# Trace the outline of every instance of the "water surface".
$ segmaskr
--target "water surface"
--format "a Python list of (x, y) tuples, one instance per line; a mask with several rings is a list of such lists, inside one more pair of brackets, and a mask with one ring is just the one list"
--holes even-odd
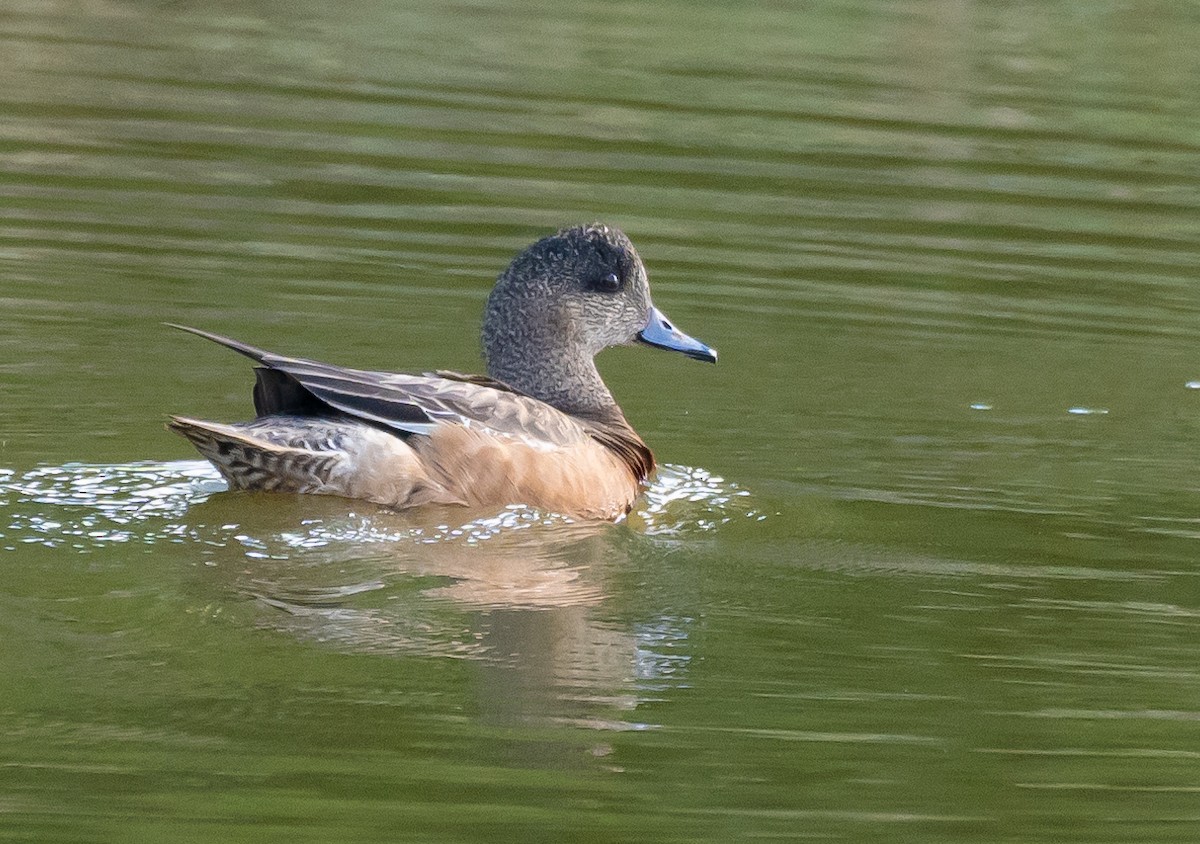
[[(744, 6), (696, 3), (165, 4), (116, 0), (105, 3), (7, 3), (0, 15), (0, 595), (0, 835), (15, 841), (729, 841), (733, 840), (1194, 842), (1200, 820), (1196, 441), (1200, 438), (1199, 286), (1200, 12), (1187, 3), (984, 4), (947, 0)], [(244, 360), (160, 325), (193, 324), (277, 350), (373, 369), (478, 369), (478, 318), (493, 277), (524, 244), (562, 225), (596, 219), (623, 226), (647, 261), (658, 305), (723, 355), (717, 368), (640, 348), (606, 351), (599, 361), (612, 390), (665, 465), (642, 504), (620, 525), (584, 524), (525, 510), (396, 514), (359, 502), (225, 493), (216, 474), (161, 426), (169, 412), (232, 420), (248, 414), (251, 377)]]

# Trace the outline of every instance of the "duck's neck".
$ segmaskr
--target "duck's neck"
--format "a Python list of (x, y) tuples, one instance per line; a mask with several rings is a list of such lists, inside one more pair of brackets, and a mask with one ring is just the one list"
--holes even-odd
[(574, 350), (547, 348), (532, 361), (528, 356), (514, 353), (504, 346), (488, 349), (488, 375), (570, 414), (591, 417), (608, 415), (617, 405), (602, 379), (590, 355)]

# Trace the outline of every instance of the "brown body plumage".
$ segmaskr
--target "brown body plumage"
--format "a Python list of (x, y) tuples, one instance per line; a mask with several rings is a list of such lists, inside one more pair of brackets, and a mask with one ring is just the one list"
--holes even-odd
[(654, 465), (654, 455), (625, 419), (594, 367), (593, 356), (604, 347), (638, 340), (715, 362), (714, 351), (678, 331), (651, 305), (644, 267), (628, 239), (616, 229), (597, 225), (564, 230), (531, 246), (501, 275), (489, 299), (483, 331), (489, 376), (466, 376), (450, 372), (415, 375), (364, 371), (278, 355), (211, 333), (176, 325), (248, 356), (258, 364), (254, 398), (256, 420), (232, 425), (174, 416), (168, 426), (190, 440), (236, 489), (332, 494), (403, 508), (432, 503), (487, 507), (514, 503), (575, 516), (611, 519), (627, 513)]

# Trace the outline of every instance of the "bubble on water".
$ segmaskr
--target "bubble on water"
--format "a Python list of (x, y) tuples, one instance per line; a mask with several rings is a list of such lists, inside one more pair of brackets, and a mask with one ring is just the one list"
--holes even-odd
[(989, 411), (993, 409), (993, 406), (990, 404), (982, 402), (975, 402), (969, 405), (970, 409), (980, 411)]
[(1105, 408), (1092, 408), (1081, 406), (1076, 406), (1068, 408), (1067, 413), (1074, 415), (1107, 415), (1110, 411)]

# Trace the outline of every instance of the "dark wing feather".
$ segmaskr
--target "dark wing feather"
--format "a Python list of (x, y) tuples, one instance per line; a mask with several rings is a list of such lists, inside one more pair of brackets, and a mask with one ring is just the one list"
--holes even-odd
[(485, 376), (463, 376), (456, 373), (417, 375), (356, 370), (305, 359), (278, 355), (216, 334), (184, 326), (172, 325), (241, 353), (268, 371), (259, 373), (255, 391), (256, 412), (260, 415), (287, 413), (316, 416), (333, 410), (406, 435), (431, 433), (439, 423), (459, 423), (516, 438), (558, 446), (576, 443), (590, 435), (589, 426), (550, 406)]
[(253, 395), (255, 409), (257, 416), (282, 415), (309, 416), (320, 415), (326, 410), (326, 406), (292, 377), (283, 372), (258, 365), (255, 369), (256, 380)]

